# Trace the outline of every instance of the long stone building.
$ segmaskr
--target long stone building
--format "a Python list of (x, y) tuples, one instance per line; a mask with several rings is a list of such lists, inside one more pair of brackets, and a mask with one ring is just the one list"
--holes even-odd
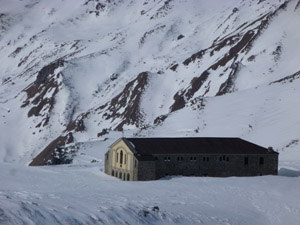
[(134, 181), (140, 181), (160, 179), (160, 178), (171, 175), (196, 176), (207, 176), (218, 177), (241, 176), (278, 175), (278, 153), (271, 148), (265, 148), (238, 138), (121, 138), (110, 146), (105, 156), (105, 173), (123, 180)]

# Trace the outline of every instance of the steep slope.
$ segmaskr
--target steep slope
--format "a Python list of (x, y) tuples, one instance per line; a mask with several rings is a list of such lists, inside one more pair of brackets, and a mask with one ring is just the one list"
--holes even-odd
[[(297, 22), (300, 16), (299, 2), (295, 0), (285, 1), (236, 0), (224, 1), (180, 1), (176, 0), (160, 1), (102, 1), (98, 0), (78, 1), (28, 1), (13, 1), (9, 4), (2, 2), (3, 7), (0, 12), (1, 31), (0, 35), (1, 45), (0, 67), (2, 83), (0, 87), (1, 118), (0, 157), (2, 161), (15, 161), (27, 163), (37, 156), (31, 165), (68, 162), (78, 149), (77, 143), (109, 135), (113, 131), (126, 131), (130, 134), (155, 136), (184, 135), (241, 136), (264, 145), (272, 145), (276, 148), (281, 149), (292, 141), (300, 142), (295, 126), (300, 124), (296, 96), (299, 96), (298, 77), (299, 68), (297, 63), (300, 58), (298, 41), (300, 34), (297, 30)], [(283, 126), (287, 133), (283, 136), (276, 131)], [(258, 125), (267, 121), (269, 116), (274, 120), (262, 127)], [(269, 133), (273, 138), (261, 138), (265, 133)], [(246, 110), (238, 110), (235, 105), (243, 106)], [(273, 110), (278, 110), (275, 117)], [(233, 129), (226, 129), (229, 125)]]

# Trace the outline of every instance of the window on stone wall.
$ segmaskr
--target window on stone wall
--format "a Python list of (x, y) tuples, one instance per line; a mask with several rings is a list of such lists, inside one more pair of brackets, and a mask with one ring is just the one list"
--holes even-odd
[(126, 162), (127, 154), (125, 152), (124, 157), (124, 164), (126, 164)]
[(120, 164), (123, 164), (123, 151), (121, 149), (120, 156)]
[(118, 177), (118, 172), (116, 170), (115, 177)]
[(190, 161), (196, 161), (197, 158), (195, 156), (191, 156), (193, 157), (190, 157)]
[(262, 165), (264, 164), (264, 159), (265, 158), (261, 157), (259, 159), (259, 164)]
[(244, 165), (248, 165), (248, 157), (244, 157)]
[(229, 161), (229, 157), (226, 157), (226, 155), (222, 155), (224, 156), (220, 156), (219, 161)]
[(128, 172), (127, 177), (127, 181), (130, 181), (130, 174)]
[(209, 157), (203, 157), (203, 161), (206, 162), (204, 161), (208, 162), (209, 161)]
[(165, 156), (164, 159), (165, 162), (170, 162), (171, 161), (170, 156)]
[(118, 157), (119, 155), (117, 151), (116, 157), (116, 161), (118, 164)]
[(122, 172), (119, 173), (119, 178), (122, 179)]
[(183, 157), (179, 157), (178, 155), (177, 160), (179, 161), (183, 161)]
[(111, 175), (114, 176), (114, 171), (113, 169)]

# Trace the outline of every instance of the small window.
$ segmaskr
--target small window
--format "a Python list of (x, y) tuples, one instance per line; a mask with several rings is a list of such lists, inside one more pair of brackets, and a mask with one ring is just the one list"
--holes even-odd
[(227, 161), (229, 162), (229, 157), (227, 157), (226, 160)]
[(122, 173), (120, 171), (119, 176), (119, 178), (122, 179)]
[(203, 157), (203, 161), (205, 162), (206, 161), (206, 157)]
[(130, 181), (130, 174), (128, 172), (127, 177), (127, 181)]
[(244, 157), (244, 165), (248, 165), (248, 157)]
[(259, 159), (259, 164), (262, 165), (264, 164), (264, 159), (265, 158), (261, 157)]
[(121, 149), (120, 156), (120, 164), (124, 163), (123, 162), (123, 151)]
[(119, 155), (117, 151), (116, 160), (117, 164), (118, 162), (118, 157)]
[(125, 153), (124, 155), (124, 164), (126, 164), (126, 159), (127, 155)]
[(194, 157), (190, 157), (190, 161), (196, 161), (196, 157), (192, 156)]
[(114, 170), (112, 170), (111, 175), (114, 176)]
[(223, 159), (224, 162), (226, 158), (226, 157), (224, 154)]
[(116, 170), (115, 177), (118, 177), (118, 172)]
[(181, 157), (181, 161), (183, 161), (183, 157)]
[(180, 159), (180, 157), (177, 157), (177, 161), (181, 160)]

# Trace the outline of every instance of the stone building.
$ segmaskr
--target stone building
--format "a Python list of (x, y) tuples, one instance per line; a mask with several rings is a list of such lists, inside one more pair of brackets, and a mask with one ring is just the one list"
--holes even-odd
[(277, 175), (278, 171), (278, 153), (271, 148), (265, 148), (238, 138), (121, 138), (110, 146), (105, 156), (105, 173), (123, 180), (137, 181), (154, 180), (170, 175), (197, 176), (225, 177), (234, 176), (248, 176), (271, 175)]

